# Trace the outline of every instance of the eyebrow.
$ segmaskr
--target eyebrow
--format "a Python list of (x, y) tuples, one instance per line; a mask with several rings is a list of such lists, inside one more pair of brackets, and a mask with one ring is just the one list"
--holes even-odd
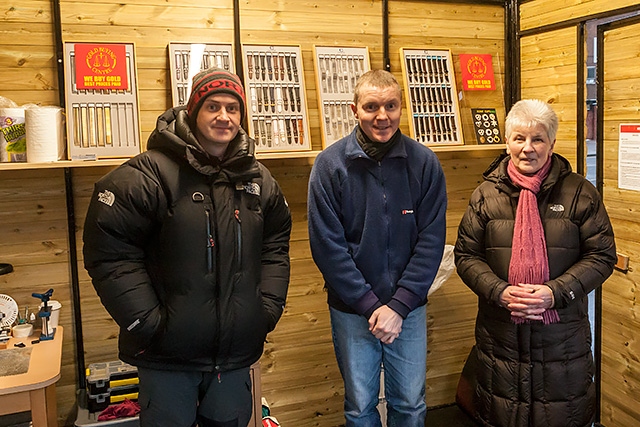
[(239, 106), (241, 104), (237, 101), (233, 101), (227, 102), (210, 99), (205, 100), (205, 104), (213, 104), (224, 105), (228, 105), (230, 106), (235, 105)]

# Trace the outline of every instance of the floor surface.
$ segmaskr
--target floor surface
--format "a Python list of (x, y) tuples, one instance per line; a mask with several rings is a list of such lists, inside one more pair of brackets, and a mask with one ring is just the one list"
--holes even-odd
[(425, 427), (476, 427), (476, 424), (463, 412), (455, 404), (453, 405), (445, 406), (428, 410), (425, 423)]
[[(425, 425), (425, 427), (477, 427), (456, 405), (451, 405), (428, 410)], [(27, 412), (6, 416), (0, 417), (0, 427), (29, 427), (30, 414)]]

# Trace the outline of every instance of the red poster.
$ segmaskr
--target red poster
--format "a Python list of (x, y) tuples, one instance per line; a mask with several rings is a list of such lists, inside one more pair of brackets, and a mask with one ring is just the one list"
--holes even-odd
[(126, 63), (126, 49), (125, 45), (112, 44), (89, 44), (79, 43), (74, 45), (76, 73), (76, 83), (77, 89), (86, 89), (99, 90), (103, 89), (114, 90), (128, 90), (127, 68)]
[(495, 90), (495, 82), (492, 64), (492, 56), (489, 54), (459, 54), (462, 74), (463, 89), (467, 91), (478, 90)]

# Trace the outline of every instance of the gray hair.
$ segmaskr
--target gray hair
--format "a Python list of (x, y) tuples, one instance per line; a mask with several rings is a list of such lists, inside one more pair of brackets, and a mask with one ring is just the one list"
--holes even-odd
[(546, 131), (548, 137), (551, 142), (555, 140), (558, 127), (558, 118), (556, 114), (549, 104), (541, 100), (535, 99), (524, 99), (515, 103), (506, 117), (505, 126), (505, 136), (508, 140), (514, 129), (520, 127), (530, 128), (538, 125), (542, 125)]
[(371, 70), (363, 74), (358, 80), (354, 89), (354, 98), (353, 103), (357, 106), (362, 86), (367, 85), (379, 88), (395, 87), (400, 95), (400, 99), (402, 99), (402, 90), (397, 80), (394, 75), (387, 71), (378, 69), (379, 70)]

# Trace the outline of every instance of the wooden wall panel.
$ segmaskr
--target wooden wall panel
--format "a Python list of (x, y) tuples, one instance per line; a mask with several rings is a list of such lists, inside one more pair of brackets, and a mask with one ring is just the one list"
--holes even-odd
[(630, 271), (626, 273), (616, 272), (603, 288), (602, 389), (602, 423), (608, 427), (640, 426), (640, 363), (637, 356), (640, 352), (640, 341), (637, 336), (640, 325), (640, 308), (637, 303), (640, 298), (640, 277), (636, 263), (640, 257), (640, 244), (637, 238), (637, 231), (640, 224), (640, 191), (618, 189), (618, 175), (619, 123), (640, 123), (640, 115), (636, 88), (640, 85), (640, 23), (631, 26), (609, 31), (605, 35), (604, 76), (605, 91), (604, 158), (604, 200), (613, 224), (618, 252), (629, 256)]
[(525, 30), (538, 27), (605, 12), (625, 7), (637, 5), (637, 0), (534, 0), (522, 2), (520, 9), (520, 26), (521, 30)]
[[(285, 312), (275, 331), (269, 335), (262, 361), (262, 393), (271, 406), (272, 412), (283, 425), (310, 426), (335, 426), (342, 422), (342, 382), (333, 353), (328, 312), (322, 278), (311, 258), (306, 227), (306, 189), (311, 166), (299, 160), (293, 168), (284, 161), (264, 161), (282, 186), (291, 208), (294, 220), (294, 230), (292, 234), (292, 276)], [(429, 406), (453, 403), (459, 374), (469, 351), (474, 342), (473, 332), (477, 303), (476, 297), (454, 273), (444, 286), (430, 297), (427, 312), (428, 340), (427, 401)], [(446, 176), (450, 201), (447, 214), (447, 239), (449, 244), (453, 244), (457, 235), (457, 227), (472, 192), (481, 180), (481, 174), (497, 153), (490, 151), (483, 153), (438, 153)]]
[(521, 99), (534, 98), (541, 99), (551, 104), (559, 118), (559, 127), (554, 151), (568, 159), (572, 165), (573, 169), (577, 170), (577, 147), (576, 132), (577, 114), (576, 109), (577, 101), (577, 52), (576, 46), (577, 40), (577, 34), (575, 28), (569, 28), (521, 38)]
[(0, 95), (20, 105), (36, 102), (41, 102), (47, 105), (57, 105), (57, 86), (54, 71), (55, 67), (54, 54), (54, 41), (51, 24), (51, 2), (44, 0), (28, 0), (19, 2), (12, 1), (4, 2), (0, 9)]
[[(294, 220), (291, 245), (292, 275), (288, 300), (282, 320), (268, 339), (262, 361), (262, 389), (276, 417), (285, 425), (333, 427), (342, 424), (342, 384), (333, 353), (323, 280), (312, 260), (309, 250), (306, 211), (306, 190), (313, 159), (264, 160), (279, 181), (290, 204)], [(0, 167), (0, 232), (12, 238), (0, 241), (0, 262), (5, 259), (17, 266), (15, 273), (0, 277), (0, 292), (13, 294), (22, 305), (30, 300), (31, 285), (55, 287), (55, 297), (64, 304), (60, 323), (66, 327), (62, 375), (58, 388), (59, 425), (73, 425), (77, 369), (69, 276), (63, 168), (7, 172)], [(61, 0), (61, 13), (64, 41), (135, 43), (143, 147), (158, 118), (170, 105), (167, 48), (168, 42), (192, 42), (229, 43), (233, 41), (232, 1), (172, 0), (139, 0), (120, 4), (112, 0)], [(312, 53), (314, 45), (368, 46), (373, 69), (383, 67), (381, 2), (368, 0), (297, 2), (274, 0), (252, 0), (240, 2), (242, 43), (295, 44), (301, 45), (313, 150), (321, 148)], [(492, 53), (497, 91), (460, 92), (464, 137), (468, 143), (474, 144), (469, 108), (497, 108), (499, 117), (504, 120), (504, 13), (502, 7), (450, 2), (391, 1), (390, 34), (391, 70), (401, 81), (399, 47), (451, 48), (461, 91), (459, 53)], [(23, 0), (0, 6), (0, 94), (22, 104), (56, 105), (59, 100), (51, 8), (49, 0)], [(452, 403), (460, 369), (472, 343), (476, 298), (455, 275), (431, 297), (428, 308), (428, 365), (427, 378), (428, 406)], [(117, 359), (117, 328), (100, 303), (82, 265), (82, 226), (94, 182), (113, 167), (100, 166), (72, 169), (85, 364)], [(502, 147), (476, 152), (439, 152), (450, 195), (447, 232), (448, 243), (454, 244), (459, 221), (472, 191), (481, 180), (481, 173)], [(408, 133), (406, 113), (400, 127)]]
[(304, 77), (307, 95), (307, 102), (312, 146), (312, 150), (321, 150), (322, 146), (316, 94), (315, 71), (313, 67), (313, 45), (368, 46), (372, 68), (380, 68), (382, 64), (381, 57), (382, 53), (381, 38), (382, 31), (381, 6), (379, 2), (360, 0), (341, 2), (284, 2), (269, 0), (256, 0), (241, 5), (240, 22), (242, 42), (248, 44), (289, 44), (300, 45), (303, 59)]
[[(389, 49), (391, 69), (399, 80), (403, 77), (400, 74), (401, 67), (399, 49), (403, 48), (450, 49), (453, 57), (463, 131), (463, 138), (466, 144), (476, 144), (471, 112), (471, 108), (496, 108), (500, 123), (502, 124), (505, 116), (504, 105), (504, 11), (502, 7), (482, 5), (461, 5), (454, 2), (418, 2), (407, 0), (389, 2), (390, 17), (389, 22)], [(462, 91), (462, 85), (460, 63), (458, 54), (492, 54), (496, 87), (496, 91)], [(402, 118), (401, 125), (403, 131), (408, 132), (408, 114)]]
[(14, 269), (12, 273), (0, 276), (0, 293), (9, 295), (16, 301), (21, 309), (28, 307), (31, 312), (37, 313), (40, 300), (31, 296), (32, 292), (43, 293), (49, 289), (53, 289), (52, 299), (60, 301), (61, 305), (59, 324), (65, 328), (65, 338), (63, 344), (61, 378), (57, 385), (58, 395), (59, 414), (67, 414), (72, 410), (75, 401), (76, 379), (73, 309), (69, 279), (67, 224), (65, 201), (64, 180), (61, 168), (60, 169), (0, 171), (0, 256), (0, 262), (12, 264)]

